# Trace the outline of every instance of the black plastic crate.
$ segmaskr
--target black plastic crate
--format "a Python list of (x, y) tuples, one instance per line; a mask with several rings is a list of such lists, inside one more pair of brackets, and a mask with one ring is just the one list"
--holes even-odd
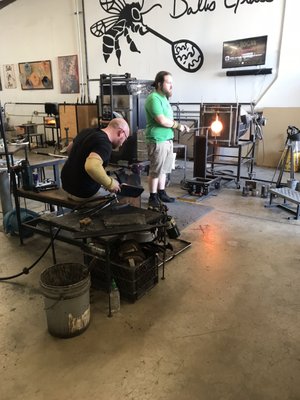
[[(156, 255), (152, 255), (140, 264), (134, 267), (119, 264), (115, 261), (111, 261), (110, 266), (111, 270), (111, 274), (115, 281), (120, 292), (121, 297), (134, 302), (143, 296), (148, 291), (158, 283), (158, 263)], [(108, 289), (108, 283), (105, 271), (105, 260), (101, 260), (95, 257), (90, 265), (91, 269), (91, 280), (93, 288), (100, 288), (106, 290)]]

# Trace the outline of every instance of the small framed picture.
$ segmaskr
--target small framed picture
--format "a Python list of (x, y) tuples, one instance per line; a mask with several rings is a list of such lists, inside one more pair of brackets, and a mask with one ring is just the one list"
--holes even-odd
[(51, 65), (51, 60), (44, 60), (46, 61), (41, 61), (27, 62), (19, 63), (19, 68), (21, 87), (24, 90), (53, 89), (53, 83)]
[(13, 64), (7, 64), (3, 66), (4, 78), (4, 85), (6, 89), (13, 89), (17, 88), (17, 82), (15, 72), (15, 68)]

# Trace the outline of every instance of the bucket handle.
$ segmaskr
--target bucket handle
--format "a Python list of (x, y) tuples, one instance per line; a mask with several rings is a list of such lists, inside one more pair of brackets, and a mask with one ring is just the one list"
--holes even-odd
[(50, 306), (46, 308), (45, 306), (44, 310), (46, 311), (49, 310), (53, 308), (62, 300), (64, 300), (64, 296), (60, 296), (57, 301)]

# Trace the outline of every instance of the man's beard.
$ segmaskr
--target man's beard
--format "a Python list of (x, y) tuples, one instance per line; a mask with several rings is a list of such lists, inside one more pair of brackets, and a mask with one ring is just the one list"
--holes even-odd
[(163, 92), (165, 95), (168, 100), (172, 95), (172, 89), (171, 91), (163, 90)]

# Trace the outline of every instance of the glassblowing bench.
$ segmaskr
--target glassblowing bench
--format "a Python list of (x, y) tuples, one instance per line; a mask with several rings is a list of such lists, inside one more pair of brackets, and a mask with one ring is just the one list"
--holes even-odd
[[(91, 261), (97, 260), (98, 275), (102, 277), (101, 287), (110, 293), (112, 277), (116, 280), (121, 294), (133, 302), (158, 283), (158, 259), (155, 254), (159, 251), (163, 253), (162, 270), (162, 280), (164, 276), (166, 239), (166, 224), (162, 213), (150, 210), (138, 208), (127, 204), (123, 205), (118, 204), (100, 210), (96, 207), (87, 209), (80, 209), (61, 216), (46, 214), (25, 225), (42, 234), (41, 230), (50, 237), (54, 264), (56, 264), (55, 245), (55, 240), (60, 240), (81, 248), (83, 252), (85, 264), (89, 265), (92, 271)], [(147, 232), (152, 237), (145, 248), (146, 254), (145, 259), (133, 265), (121, 265), (116, 262), (119, 244), (130, 243), (129, 236)], [(111, 309), (109, 304), (109, 316), (111, 316)]]

